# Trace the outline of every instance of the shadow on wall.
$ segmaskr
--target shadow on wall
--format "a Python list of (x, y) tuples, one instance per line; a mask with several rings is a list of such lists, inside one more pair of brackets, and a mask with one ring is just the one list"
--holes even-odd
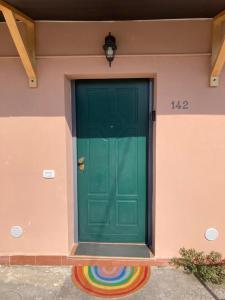
[[(9, 83), (2, 74), (1, 82), (7, 87), (1, 88), (0, 117), (27, 116), (27, 117), (38, 116), (48, 117), (49, 116), (65, 116), (71, 118), (70, 106), (71, 96), (71, 81), (68, 77), (57, 78), (54, 84), (46, 82), (41, 84), (37, 89), (28, 89), (26, 79), (23, 75), (23, 86), (15, 82)], [(225, 115), (225, 72), (223, 71), (221, 75), (220, 83), (219, 87), (214, 88), (207, 86), (208, 82), (204, 80), (204, 86), (197, 84), (193, 86), (193, 81), (187, 82), (185, 79), (174, 82), (172, 80), (170, 74), (163, 75), (163, 85), (159, 82), (154, 83), (155, 87), (154, 106), (158, 116), (163, 115)], [(65, 87), (64, 91), (58, 91), (58, 85)], [(74, 97), (75, 90), (72, 88), (72, 97)], [(56, 87), (55, 89), (51, 86)]]

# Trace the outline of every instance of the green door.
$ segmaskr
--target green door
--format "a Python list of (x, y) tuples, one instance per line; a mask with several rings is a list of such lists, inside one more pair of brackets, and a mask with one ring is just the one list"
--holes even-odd
[(132, 80), (78, 80), (75, 84), (76, 117), (73, 118), (74, 128), (76, 125), (77, 147), (77, 158), (79, 163), (77, 168), (78, 192), (78, 226), (80, 242), (113, 242), (136, 243), (145, 243), (147, 234), (147, 203), (146, 199), (147, 165), (148, 110), (148, 101), (149, 87), (148, 80), (142, 79)]

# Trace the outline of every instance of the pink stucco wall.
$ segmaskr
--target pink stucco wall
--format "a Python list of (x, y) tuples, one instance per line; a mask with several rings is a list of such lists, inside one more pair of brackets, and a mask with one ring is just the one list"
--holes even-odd
[[(225, 190), (224, 186), (225, 170), (225, 71), (223, 71), (218, 88), (209, 88), (210, 44), (211, 20), (190, 21), (104, 22), (100, 23), (90, 22), (37, 22), (38, 78), (39, 84), (37, 89), (29, 89), (25, 73), (4, 24), (0, 25), (1, 46), (0, 51), (0, 144), (0, 255), (11, 254), (68, 254), (73, 243), (74, 227), (74, 211), (73, 186), (71, 124), (70, 93), (70, 79), (83, 78), (104, 78), (155, 77), (155, 106), (157, 113), (154, 134), (154, 245), (156, 257), (167, 258), (175, 255), (180, 247), (193, 247), (203, 250), (217, 250), (225, 254), (225, 223), (224, 219), (225, 203)], [(118, 55), (110, 70), (102, 54), (102, 44), (108, 31), (112, 32), (118, 39)], [(189, 100), (189, 110), (175, 111), (171, 109), (171, 100)], [(205, 240), (204, 233), (207, 227), (216, 227), (220, 235), (216, 241), (210, 242)], [(24, 230), (23, 237), (15, 239), (11, 237), (9, 232), (12, 225), (21, 225)], [(56, 179), (48, 180), (42, 178), (42, 169), (55, 169)]]

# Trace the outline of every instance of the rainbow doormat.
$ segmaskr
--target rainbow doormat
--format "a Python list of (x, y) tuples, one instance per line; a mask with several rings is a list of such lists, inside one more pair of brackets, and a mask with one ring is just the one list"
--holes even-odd
[(117, 298), (126, 296), (135, 292), (144, 286), (148, 281), (150, 274), (150, 266), (74, 266), (72, 272), (72, 277), (73, 281), (77, 287), (89, 294), (99, 297), (106, 298)]

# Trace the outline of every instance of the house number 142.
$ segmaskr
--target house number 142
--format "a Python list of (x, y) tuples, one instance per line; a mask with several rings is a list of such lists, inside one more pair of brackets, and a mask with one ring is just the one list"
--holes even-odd
[(189, 102), (186, 100), (182, 101), (172, 101), (171, 104), (171, 108), (174, 110), (180, 110), (189, 109)]

